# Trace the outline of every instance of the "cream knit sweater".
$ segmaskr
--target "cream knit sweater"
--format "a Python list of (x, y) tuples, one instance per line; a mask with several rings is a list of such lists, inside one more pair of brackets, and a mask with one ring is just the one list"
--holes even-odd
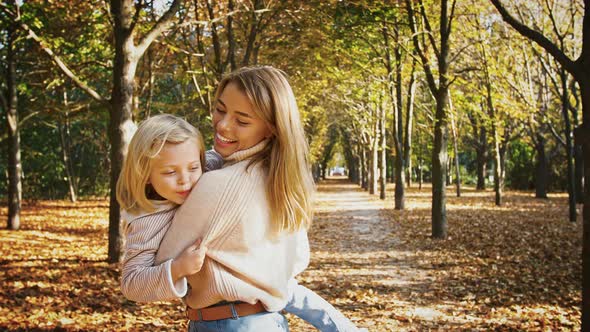
[(224, 300), (229, 301), (239, 300), (250, 303), (261, 301), (269, 311), (277, 311), (283, 309), (288, 299), (288, 285), (296, 275), (307, 267), (309, 260), (309, 245), (305, 229), (295, 233), (284, 233), (273, 239), (271, 232), (270, 210), (265, 191), (267, 175), (259, 163), (247, 168), (251, 157), (262, 150), (268, 142), (264, 141), (249, 149), (237, 152), (225, 159), (225, 164), (222, 169), (205, 173), (200, 179), (185, 202), (177, 211), (173, 221), (160, 245), (156, 258), (155, 265), (177, 256), (185, 248), (195, 242), (198, 238), (202, 238), (202, 244), (208, 248), (207, 255), (201, 271), (187, 278), (191, 288), (185, 299), (186, 304), (193, 308), (202, 308)]

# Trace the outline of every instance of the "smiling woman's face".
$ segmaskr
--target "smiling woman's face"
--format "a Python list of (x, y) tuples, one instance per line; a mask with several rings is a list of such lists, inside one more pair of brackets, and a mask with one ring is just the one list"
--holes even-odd
[(244, 150), (253, 147), (264, 139), (270, 136), (270, 130), (263, 120), (257, 116), (248, 98), (238, 87), (235, 83), (229, 83), (224, 89), (216, 102), (215, 110), (213, 111), (214, 145), (215, 150), (224, 157), (226, 157), (237, 151)]

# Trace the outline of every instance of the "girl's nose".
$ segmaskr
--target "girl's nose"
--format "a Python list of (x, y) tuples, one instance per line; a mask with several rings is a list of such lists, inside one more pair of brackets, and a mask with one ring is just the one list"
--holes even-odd
[(178, 183), (182, 185), (183, 184), (187, 183), (189, 180), (189, 176), (187, 172), (182, 172), (179, 177), (178, 179)]

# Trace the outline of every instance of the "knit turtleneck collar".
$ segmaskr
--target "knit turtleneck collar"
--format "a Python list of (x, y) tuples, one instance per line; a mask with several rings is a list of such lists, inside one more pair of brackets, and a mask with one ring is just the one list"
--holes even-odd
[(252, 157), (263, 150), (268, 144), (270, 140), (268, 139), (264, 139), (259, 143), (252, 147), (244, 150), (239, 150), (233, 153), (227, 157), (224, 157), (224, 161), (227, 163), (236, 163), (248, 159)]

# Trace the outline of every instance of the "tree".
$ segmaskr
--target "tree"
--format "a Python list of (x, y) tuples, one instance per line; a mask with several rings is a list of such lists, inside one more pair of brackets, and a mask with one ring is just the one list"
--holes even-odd
[[(393, 28), (394, 48), (393, 46), (394, 59), (392, 59), (389, 40), (389, 27), (385, 19), (383, 22), (382, 31), (385, 51), (384, 60), (388, 82), (388, 93), (393, 111), (393, 123), (391, 128), (393, 139), (393, 145), (395, 152), (395, 162), (394, 166), (395, 174), (395, 187), (394, 208), (398, 210), (403, 210), (405, 206), (405, 191), (404, 191), (406, 171), (405, 172), (406, 160), (404, 152), (404, 141), (409, 144), (410, 140), (406, 135), (407, 141), (403, 138), (404, 130), (402, 88), (402, 60), (400, 36), (400, 28), (396, 13), (394, 11), (393, 16)], [(411, 107), (408, 105), (408, 113), (407, 120), (411, 121)], [(408, 97), (408, 102), (412, 102), (412, 97)], [(409, 129), (410, 121), (405, 128)], [(409, 82), (413, 84), (413, 76)], [(407, 130), (406, 134), (409, 135), (411, 132)], [(409, 91), (411, 96), (412, 91), (411, 87)]]
[[(553, 42), (540, 32), (529, 27), (511, 15), (500, 0), (491, 0), (493, 4), (506, 22), (521, 34), (545, 49), (565, 70), (571, 74), (579, 85), (582, 102), (583, 122), (575, 131), (575, 144), (583, 146), (585, 183), (589, 183), (590, 177), (590, 0), (584, 0), (584, 7), (582, 37), (583, 43), (581, 52), (577, 59), (573, 60)], [(582, 253), (583, 261), (582, 313), (582, 331), (590, 330), (590, 188), (586, 185), (584, 193), (583, 222), (583, 249)]]
[[(6, 114), (8, 133), (9, 154), (8, 159), (8, 210), (7, 229), (16, 230), (20, 228), (20, 215), (22, 195), (22, 190), (21, 173), (22, 167), (21, 162), (20, 133), (18, 111), (18, 98), (16, 70), (17, 62), (17, 49), (16, 45), (18, 36), (17, 23), (12, 20), (7, 20), (6, 35), (6, 58), (4, 68), (5, 90), (0, 91), (0, 99), (2, 103), (2, 108), (6, 110)], [(18, 10), (16, 1), (12, 0), (8, 7), (15, 11)]]
[(180, 6), (181, 0), (174, 0), (170, 6), (146, 34), (140, 37), (136, 45), (135, 40), (139, 28), (138, 24), (141, 17), (142, 4), (136, 5), (133, 0), (111, 0), (111, 11), (114, 21), (115, 54), (113, 70), (113, 82), (110, 100), (106, 99), (80, 79), (62, 60), (29, 26), (22, 21), (20, 15), (9, 10), (7, 6), (2, 3), (2, 8), (19, 22), (21, 28), (28, 33), (29, 37), (36, 41), (44, 52), (52, 59), (64, 74), (68, 77), (82, 90), (109, 109), (109, 139), (111, 147), (110, 158), (110, 194), (109, 217), (109, 240), (108, 261), (112, 263), (120, 261), (122, 239), (120, 235), (120, 209), (116, 199), (116, 184), (128, 144), (135, 129), (132, 114), (135, 75), (138, 62), (152, 42), (167, 29), (170, 27)]
[(138, 32), (137, 22), (139, 11), (133, 0), (111, 0), (111, 13), (114, 19), (115, 55), (113, 71), (113, 87), (110, 101), (111, 105), (110, 112), (109, 135), (111, 146), (111, 169), (109, 217), (109, 249), (108, 253), (109, 261), (113, 263), (120, 260), (122, 241), (120, 234), (120, 210), (116, 197), (116, 185), (129, 142), (135, 129), (132, 117), (132, 112), (135, 74), (138, 62), (152, 42), (171, 25), (180, 6), (180, 0), (174, 0), (168, 9), (150, 30), (135, 43), (135, 36)]
[(435, 33), (431, 27), (423, 1), (418, 1), (420, 13), (422, 18), (428, 39), (437, 59), (438, 79), (435, 78), (426, 49), (426, 45), (420, 41), (413, 1), (405, 0), (406, 5), (411, 31), (412, 29), (414, 47), (421, 60), (429, 88), (436, 99), (436, 107), (434, 129), (434, 147), (432, 151), (432, 234), (433, 238), (447, 238), (446, 201), (446, 180), (448, 156), (447, 146), (448, 140), (448, 110), (449, 94), (448, 92), (450, 81), (447, 75), (449, 67), (450, 36), (456, 1), (452, 0), (450, 14), (447, 0), (442, 0), (440, 4), (439, 30), (440, 36), (440, 45), (436, 44), (434, 37)]

